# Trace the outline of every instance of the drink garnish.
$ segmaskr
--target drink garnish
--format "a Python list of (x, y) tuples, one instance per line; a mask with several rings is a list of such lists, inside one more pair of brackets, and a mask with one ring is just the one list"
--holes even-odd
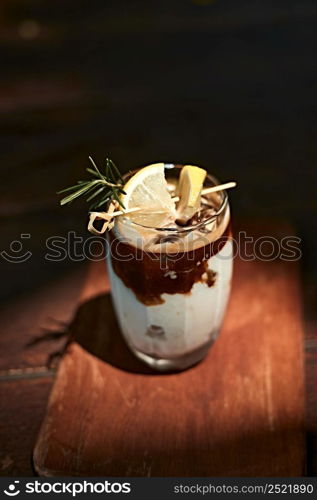
[(89, 159), (92, 164), (93, 168), (86, 168), (87, 172), (94, 176), (92, 179), (79, 181), (74, 185), (58, 192), (58, 194), (69, 192), (71, 192), (59, 202), (62, 205), (69, 204), (78, 197), (89, 194), (87, 202), (94, 200), (90, 205), (89, 209), (96, 209), (106, 205), (106, 203), (110, 201), (116, 201), (123, 209), (125, 208), (121, 198), (125, 193), (123, 188), (124, 182), (119, 170), (111, 159), (106, 158), (105, 173), (102, 173), (98, 168), (93, 159), (90, 156)]
[(168, 190), (167, 182), (165, 178), (164, 167), (164, 163), (155, 163), (140, 169), (128, 180), (123, 189), (125, 193), (120, 195), (120, 199), (126, 209), (126, 213), (131, 209), (142, 206), (142, 211), (139, 210), (130, 212), (129, 218), (133, 221), (145, 226), (156, 227), (162, 227), (169, 221), (175, 220), (176, 213), (175, 204)]
[(201, 193), (207, 173), (205, 170), (196, 166), (189, 165), (185, 165), (181, 171), (176, 192), (179, 198), (179, 202), (177, 208), (177, 218), (183, 221), (185, 221), (189, 219), (199, 210), (201, 201)]
[[(88, 229), (93, 234), (102, 234), (113, 227), (115, 217), (128, 214), (131, 220), (145, 226), (156, 227), (162, 227), (167, 223), (181, 217), (188, 221), (199, 208), (202, 195), (216, 192), (235, 187), (237, 183), (231, 182), (202, 189), (207, 171), (196, 166), (186, 165), (182, 168), (178, 186), (174, 197), (170, 194), (164, 172), (164, 163), (152, 164), (137, 171), (125, 184), (120, 172), (112, 160), (106, 158), (105, 173), (101, 172), (91, 157), (88, 158), (94, 167), (85, 169), (94, 176), (91, 180), (78, 181), (77, 184), (57, 192), (60, 194), (68, 192), (70, 193), (60, 201), (60, 205), (65, 205), (84, 195), (88, 195), (87, 202), (94, 200), (89, 209), (94, 210), (99, 209), (108, 204), (108, 211), (90, 211)], [(99, 231), (94, 225), (95, 220), (104, 220), (103, 225)], [(175, 205), (178, 201), (177, 210)]]

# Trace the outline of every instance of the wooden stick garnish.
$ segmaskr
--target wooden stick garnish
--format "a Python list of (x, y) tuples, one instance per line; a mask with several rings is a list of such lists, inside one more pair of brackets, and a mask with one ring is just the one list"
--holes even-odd
[[(129, 209), (123, 210), (114, 210), (115, 208), (114, 204), (112, 203), (109, 208), (109, 212), (90, 212), (89, 217), (88, 230), (92, 233), (98, 235), (103, 234), (109, 227), (112, 223), (112, 219), (117, 216), (123, 215), (139, 211), (144, 210), (144, 207), (134, 207)], [(232, 181), (223, 184), (217, 185), (203, 189), (201, 194), (204, 195), (236, 187), (237, 183)], [(105, 221), (100, 231), (94, 227), (94, 222), (96, 219)], [(178, 196), (171, 199), (175, 202), (179, 201), (180, 198)], [(155, 211), (155, 213), (163, 213), (163, 211)], [(146, 210), (148, 211), (148, 207)]]
[[(236, 187), (236, 182), (229, 182), (224, 184), (213, 186), (208, 188), (204, 188), (201, 193), (203, 195), (204, 195), (232, 188)], [(176, 202), (180, 200), (181, 199), (177, 196), (172, 198), (173, 201)]]
[[(204, 195), (224, 190), (224, 189), (228, 189), (236, 187), (236, 182), (229, 182), (224, 184), (218, 185), (203, 189), (201, 194)], [(116, 211), (111, 214), (111, 217), (115, 217), (117, 216), (126, 214), (142, 210), (144, 208), (142, 207), (135, 207), (125, 210), (120, 210)], [(179, 201), (180, 198), (178, 196), (171, 198), (175, 202)], [(155, 213), (159, 213), (161, 212), (157, 212)]]

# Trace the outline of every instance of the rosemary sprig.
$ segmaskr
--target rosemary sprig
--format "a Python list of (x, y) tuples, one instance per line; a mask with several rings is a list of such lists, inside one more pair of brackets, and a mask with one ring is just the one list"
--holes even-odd
[(87, 202), (94, 200), (90, 205), (88, 209), (96, 209), (101, 207), (111, 200), (116, 200), (123, 209), (125, 208), (120, 198), (119, 194), (126, 194), (123, 189), (124, 181), (118, 169), (112, 160), (108, 158), (106, 159), (105, 174), (101, 173), (93, 159), (89, 155), (89, 159), (93, 168), (89, 168), (85, 169), (94, 177), (92, 179), (79, 181), (74, 185), (58, 192), (58, 194), (67, 193), (71, 193), (61, 199), (60, 204), (63, 205), (70, 203), (82, 195), (88, 195)]

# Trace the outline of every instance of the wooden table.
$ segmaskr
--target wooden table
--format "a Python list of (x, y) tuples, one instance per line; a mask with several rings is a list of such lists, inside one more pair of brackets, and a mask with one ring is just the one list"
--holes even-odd
[[(30, 310), (31, 303), (25, 304), (23, 323), (34, 314), (47, 316), (52, 305), (60, 307), (60, 319), (67, 320), (74, 311), (76, 301), (80, 306), (69, 328), (77, 340), (62, 362), (46, 419), (41, 431), (35, 455), (36, 469), (42, 473), (90, 474), (133, 475), (299, 475), (305, 472), (305, 448), (301, 431), (303, 427), (303, 396), (301, 356), (301, 333), (298, 266), (280, 261), (269, 263), (236, 261), (236, 267), (233, 296), (222, 335), (204, 362), (182, 374), (166, 376), (152, 375), (129, 354), (120, 342), (109, 339), (105, 345), (105, 324), (112, 325), (111, 332), (116, 330), (110, 302), (105, 294), (108, 289), (103, 263), (94, 263), (86, 276), (76, 276), (45, 294), (41, 294), (43, 304), (50, 299), (50, 306)], [(16, 355), (7, 362), (6, 380), (2, 382), (2, 389), (7, 401), (7, 413), (19, 406), (21, 399), (27, 400), (28, 411), (18, 416), (21, 433), (28, 419), (33, 422), (27, 436), (30, 440), (18, 445), (19, 439), (12, 436), (3, 456), (4, 472), (17, 472), (17, 468), (27, 471), (27, 462), (17, 464), (17, 460), (30, 455), (36, 432), (44, 415), (44, 406), (51, 384), (51, 373), (40, 367), (46, 350), (40, 342), (28, 351), (24, 351), (20, 363), (25, 366), (21, 373), (8, 371)], [(157, 449), (161, 432), (153, 427), (146, 446), (149, 454), (141, 457), (135, 453), (136, 443), (142, 443), (142, 428), (135, 427), (136, 439), (126, 450), (125, 460), (120, 460), (121, 445), (118, 440), (123, 431), (133, 432), (128, 423), (135, 411), (139, 421), (144, 415), (149, 430), (154, 421), (147, 409), (160, 402), (171, 410), (174, 402), (172, 394), (183, 394), (178, 402), (182, 414), (175, 414), (177, 422), (166, 427), (171, 415), (162, 416), (165, 428), (170, 429), (171, 448), (164, 453)], [(76, 452), (81, 432), (87, 433), (87, 421), (99, 427), (98, 438), (108, 445), (99, 449), (94, 443), (94, 428), (90, 426), (91, 446), (75, 463), (70, 450), (66, 456), (70, 458), (63, 463), (58, 449), (59, 433), (65, 437), (65, 414), (68, 419), (66, 447)], [(196, 399), (198, 426), (192, 427), (190, 413), (188, 422), (181, 423), (180, 415), (185, 415), (190, 401)], [(76, 397), (76, 387), (83, 393), (95, 390), (93, 414), (85, 404), (86, 399)], [(154, 403), (146, 399), (144, 408), (139, 402), (145, 387), (148, 394), (155, 394)], [(52, 409), (65, 407), (52, 427)], [(274, 227), (275, 234), (283, 235), (290, 228), (283, 226)], [(64, 295), (73, 306), (72, 312), (60, 295), (61, 287)], [(174, 454), (178, 454), (177, 465), (172, 466), (169, 459)], [(207, 418), (207, 401), (212, 413), (212, 426)], [(120, 421), (111, 427), (116, 410)], [(204, 450), (201, 460), (191, 458)], [(177, 444), (172, 437), (177, 435), (181, 442)], [(201, 448), (205, 432), (206, 447)], [(120, 422), (121, 408), (125, 416)], [(61, 386), (66, 390), (61, 398)], [(106, 447), (108, 456), (102, 455)], [(30, 331), (24, 341), (32, 336)], [(256, 282), (258, 293), (253, 290)], [(107, 426), (113, 430), (106, 433)], [(134, 383), (141, 384), (138, 390)], [(179, 426), (183, 430), (177, 434)]]

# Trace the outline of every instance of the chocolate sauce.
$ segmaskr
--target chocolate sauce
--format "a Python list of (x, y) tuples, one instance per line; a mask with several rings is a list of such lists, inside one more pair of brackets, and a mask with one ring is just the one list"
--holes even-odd
[(205, 282), (209, 287), (214, 285), (217, 275), (208, 269), (208, 259), (218, 253), (224, 246), (231, 236), (230, 222), (220, 238), (214, 241), (195, 249), (176, 253), (154, 252), (145, 251), (115, 237), (113, 229), (109, 234), (109, 240), (111, 252), (111, 260), (114, 271), (127, 287), (133, 290), (138, 299), (145, 305), (153, 305), (165, 303), (161, 296), (163, 293), (172, 294), (189, 294), (195, 282)]
[(212, 269), (207, 269), (206, 272), (206, 276), (203, 275), (202, 278), (203, 278), (202, 281), (206, 283), (208, 287), (213, 287), (216, 281), (217, 273), (211, 270)]
[(165, 331), (164, 330), (161, 326), (155, 325), (150, 325), (147, 329), (147, 330), (145, 334), (146, 335), (152, 338), (161, 339), (166, 339)]

